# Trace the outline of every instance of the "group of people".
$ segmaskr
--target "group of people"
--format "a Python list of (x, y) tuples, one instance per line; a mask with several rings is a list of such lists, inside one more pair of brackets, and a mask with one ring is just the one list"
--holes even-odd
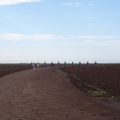
[(38, 69), (40, 65), (39, 63), (32, 63), (32, 67), (34, 71), (37, 67)]

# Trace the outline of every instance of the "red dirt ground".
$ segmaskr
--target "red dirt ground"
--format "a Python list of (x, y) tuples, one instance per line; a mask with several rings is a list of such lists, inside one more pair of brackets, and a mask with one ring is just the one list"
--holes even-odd
[(19, 72), (14, 73), (1, 78), (0, 79), (0, 120), (120, 120), (120, 113), (108, 108), (101, 105), (94, 99), (85, 95), (84, 93), (75, 87), (71, 84), (69, 79), (67, 78), (66, 78), (65, 74), (56, 68), (46, 67), (47, 68), (42, 68), (35, 70), (37, 71), (31, 70), (27, 70)]
[(3, 77), (4, 76), (15, 72), (24, 70), (29, 69), (33, 66), (29, 64), (0, 64), (0, 77)]
[(66, 67), (65, 66), (63, 70), (67, 72), (68, 74), (72, 74), (76, 76), (87, 83), (91, 85), (93, 85), (97, 86), (102, 89), (110, 93), (111, 94), (118, 96), (120, 96), (120, 64), (95, 64), (97, 65), (93, 64), (83, 64), (79, 66), (78, 65), (76, 66), (72, 66)]

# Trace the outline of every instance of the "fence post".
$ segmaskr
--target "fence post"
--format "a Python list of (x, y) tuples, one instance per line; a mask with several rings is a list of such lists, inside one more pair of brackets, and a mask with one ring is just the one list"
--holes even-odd
[(72, 62), (72, 66), (74, 66), (74, 62)]
[(58, 62), (58, 66), (60, 66), (60, 62)]
[(95, 60), (94, 64), (97, 65), (97, 62)]
[(66, 62), (64, 62), (64, 66), (66, 67)]
[(79, 62), (79, 66), (81, 66), (81, 62)]
[(51, 62), (51, 66), (54, 66), (54, 64), (55, 63)]
[(44, 62), (44, 66), (46, 67), (46, 62)]

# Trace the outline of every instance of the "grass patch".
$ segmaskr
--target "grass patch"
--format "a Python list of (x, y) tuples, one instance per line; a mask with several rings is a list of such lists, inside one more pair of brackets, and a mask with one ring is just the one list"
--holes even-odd
[(96, 97), (98, 99), (110, 99), (115, 101), (119, 101), (120, 103), (120, 96), (115, 96), (112, 94), (102, 89), (97, 86), (88, 84), (86, 81), (80, 79), (76, 76), (71, 74), (68, 74), (68, 75), (71, 80), (72, 84), (73, 84), (78, 88), (82, 90), (89, 95), (93, 97)]

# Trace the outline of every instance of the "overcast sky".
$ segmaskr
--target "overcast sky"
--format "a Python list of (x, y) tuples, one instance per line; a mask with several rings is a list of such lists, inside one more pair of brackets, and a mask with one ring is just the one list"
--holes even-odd
[(61, 0), (0, 0), (0, 62), (45, 62), (43, 61), (51, 62), (51, 61), (55, 62), (59, 61), (61, 62), (65, 61), (70, 62), (74, 61), (75, 62), (85, 62), (87, 61), (92, 62), (96, 61), (101, 62), (120, 62), (120, 0)]

